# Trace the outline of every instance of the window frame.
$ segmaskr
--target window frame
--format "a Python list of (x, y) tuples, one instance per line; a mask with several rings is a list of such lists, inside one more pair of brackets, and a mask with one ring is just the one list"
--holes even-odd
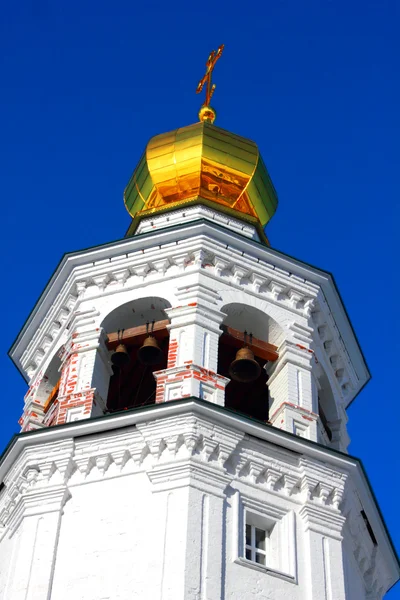
[[(265, 501), (261, 501), (246, 495), (236, 490), (232, 506), (235, 510), (235, 517), (233, 521), (233, 562), (297, 584), (296, 528), (294, 510), (285, 508)], [(266, 532), (265, 543), (265, 564), (258, 563), (246, 557), (246, 523)], [(271, 553), (275, 553), (272, 559)]]
[[(245, 522), (244, 527), (245, 534), (244, 551), (244, 556), (246, 559), (261, 565), (266, 566), (267, 554), (267, 540), (269, 536), (269, 532), (263, 528), (260, 528), (255, 525)], [(257, 544), (257, 531), (264, 533), (264, 548), (260, 548)], [(264, 558), (263, 562), (257, 562), (257, 554)], [(248, 535), (248, 528), (250, 528), (250, 544), (247, 543)], [(250, 558), (246, 555), (250, 552)]]

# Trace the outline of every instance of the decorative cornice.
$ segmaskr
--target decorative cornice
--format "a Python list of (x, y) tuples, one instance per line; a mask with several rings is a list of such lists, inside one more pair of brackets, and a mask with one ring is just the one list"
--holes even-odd
[(351, 360), (349, 353), (339, 332), (331, 311), (322, 294), (320, 293), (318, 298), (311, 313), (312, 320), (318, 333), (315, 340), (320, 352), (319, 356), (323, 355), (325, 368), (331, 375), (330, 379), (336, 382), (338, 392), (347, 404), (352, 395), (359, 385), (358, 377)]
[[(68, 305), (53, 318), (54, 309), (50, 311), (34, 336), (21, 358), (22, 367), (28, 371), (31, 378), (35, 375), (51, 353), (54, 344), (49, 344), (49, 339), (57, 343), (65, 329), (67, 322), (70, 329), (80, 315), (79, 304), (84, 300), (95, 300), (103, 295), (140, 287), (149, 283), (156, 283), (167, 278), (176, 278), (186, 273), (201, 272), (208, 276), (214, 276), (234, 287), (240, 288), (245, 287), (247, 293), (266, 299), (300, 315), (306, 314), (305, 303), (310, 301), (312, 295), (316, 296), (318, 288), (312, 284), (291, 280), (291, 274), (275, 267), (245, 256), (239, 251), (230, 249), (231, 260), (227, 262), (215, 252), (215, 244), (207, 238), (183, 241), (179, 246), (170, 246), (163, 248), (156, 246), (147, 250), (147, 261), (143, 263), (143, 251), (125, 255), (120, 261), (102, 262), (99, 266), (90, 262), (89, 266), (80, 267), (79, 272), (73, 272), (66, 282), (64, 295), (70, 299)], [(207, 297), (207, 286), (199, 283), (199, 288), (190, 293), (199, 295), (204, 300), (217, 300), (215, 292)], [(186, 296), (183, 284), (177, 295)], [(221, 271), (221, 261), (230, 268)], [(58, 333), (57, 338), (51, 337), (51, 331)], [(292, 302), (294, 292), (297, 299), (296, 303)], [(251, 288), (247, 290), (247, 282), (251, 282)], [(226, 256), (225, 248), (221, 248), (221, 252)], [(70, 289), (76, 290), (71, 296)], [(84, 271), (88, 274), (82, 279)], [(277, 296), (277, 287), (281, 292)], [(153, 260), (153, 253), (158, 257)]]
[[(117, 270), (117, 276), (113, 271), (113, 264), (102, 265), (102, 271), (106, 268), (110, 270), (97, 275), (88, 275), (86, 280), (77, 282), (80, 286), (79, 296), (75, 297), (75, 312), (64, 310), (61, 316), (57, 313), (57, 330), (50, 313), (34, 337), (21, 359), (22, 365), (32, 378), (37, 372), (40, 366), (44, 364), (54, 346), (48, 342), (53, 339), (49, 330), (58, 332), (56, 343), (64, 330), (69, 315), (68, 324), (70, 330), (76, 327), (76, 320), (83, 318), (79, 310), (79, 304), (84, 300), (90, 299), (94, 301), (105, 294), (113, 294), (119, 291), (139, 287), (148, 283), (156, 283), (169, 276), (175, 278), (184, 273), (204, 270), (207, 277), (212, 274), (210, 269), (215, 261), (218, 266), (218, 257), (204, 258), (204, 267), (202, 260), (196, 264), (192, 259), (194, 252), (192, 247), (183, 253), (181, 249), (174, 256), (173, 249), (169, 248), (170, 256), (162, 261), (157, 261), (157, 266), (162, 265), (161, 273), (153, 270), (151, 261), (137, 265), (132, 265), (123, 271), (123, 277), (119, 277), (122, 269)], [(219, 276), (226, 282), (240, 288), (242, 284), (243, 277), (257, 279), (256, 273), (249, 270), (245, 271), (234, 264), (229, 271), (228, 281), (225, 273)], [(279, 303), (272, 291), (270, 301), (281, 304), (288, 310), (295, 310), (292, 302), (282, 294)], [(200, 295), (202, 300), (216, 299), (216, 293), (205, 298), (206, 290), (202, 291), (199, 283), (199, 289), (191, 291), (192, 295)], [(260, 297), (267, 295), (268, 290), (259, 288), (258, 293), (250, 292)], [(210, 309), (208, 306), (204, 318), (208, 317)], [(34, 350), (34, 339), (40, 346)], [(178, 289), (178, 296), (186, 293)], [(200, 314), (202, 309), (198, 308), (196, 319)], [(133, 258), (129, 257), (125, 260), (133, 262)], [(140, 260), (143, 260), (142, 253), (139, 253)], [(70, 282), (69, 285), (75, 287), (75, 283)], [(240, 254), (237, 260), (243, 260)], [(243, 275), (238, 278), (238, 272)], [(178, 264), (178, 273), (175, 271)], [(91, 265), (90, 269), (96, 268)], [(96, 316), (94, 311), (92, 317)]]
[(366, 521), (369, 518), (365, 512), (359, 496), (353, 482), (350, 481), (347, 489), (347, 493), (341, 507), (346, 518), (346, 524), (344, 530), (344, 534), (348, 543), (348, 550), (352, 552), (367, 593), (367, 598), (372, 600), (382, 597), (392, 584), (390, 580), (390, 576), (382, 553), (383, 549), (381, 545), (375, 543), (371, 533), (374, 535), (373, 527), (370, 531)]
[(342, 537), (341, 533), (346, 519), (337, 511), (328, 510), (323, 506), (319, 506), (312, 503), (308, 502), (300, 508), (299, 513), (304, 522), (306, 531), (308, 530), (312, 530), (324, 535), (337, 539), (341, 541)]
[[(25, 486), (67, 485), (69, 489), (83, 482), (135, 472), (151, 471), (157, 465), (167, 465), (174, 455), (176, 461), (188, 460), (217, 469), (220, 474), (260, 489), (269, 490), (271, 494), (280, 494), (295, 504), (304, 503), (324, 510), (324, 514), (338, 515), (338, 508), (347, 515), (347, 509), (342, 507), (340, 493), (350, 480), (367, 515), (388, 570), (388, 580), (392, 585), (399, 576), (399, 565), (364, 473), (357, 459), (239, 415), (228, 410), (203, 401), (191, 399), (162, 404), (101, 418), (75, 422), (63, 426), (48, 428), (16, 436), (0, 464), (0, 479), (6, 485), (0, 495), (0, 521), (9, 518), (19, 494), (26, 492)], [(273, 463), (265, 465), (271, 472), (259, 473), (262, 456), (274, 456)], [(293, 485), (293, 479), (285, 480), (289, 477), (299, 477), (301, 483)], [(173, 427), (165, 425), (171, 418), (174, 423)], [(278, 489), (273, 489), (278, 481)]]
[(14, 465), (13, 472), (7, 478), (7, 491), (0, 504), (0, 519), (4, 527), (13, 528), (25, 515), (60, 510), (69, 495), (68, 489), (80, 484), (142, 471), (146, 472), (152, 485), (152, 491), (157, 492), (190, 485), (220, 496), (228, 485), (242, 484), (277, 496), (284, 497), (299, 505), (306, 502), (313, 514), (330, 515), (334, 520), (338, 512), (339, 482), (343, 485), (342, 474), (318, 461), (310, 461), (301, 456), (250, 437), (241, 432), (191, 413), (186, 415), (166, 417), (139, 423), (133, 428), (98, 436), (94, 446), (92, 438), (65, 442), (59, 445), (49, 444), (54, 449), (50, 459), (45, 443), (37, 453), (33, 448), (24, 452)]
[[(92, 298), (143, 285), (193, 270), (201, 270), (234, 286), (244, 289), (247, 293), (259, 295), (307, 319), (319, 286), (323, 286), (325, 298), (329, 295), (334, 304), (329, 310), (340, 318), (341, 334), (351, 345), (352, 361), (356, 359), (359, 378), (358, 388), (349, 391), (349, 401), (368, 378), (368, 374), (348, 325), (348, 321), (329, 275), (281, 254), (213, 223), (202, 220), (179, 227), (163, 229), (154, 234), (145, 234), (83, 252), (66, 255), (29, 320), (15, 343), (11, 352), (19, 367), (29, 371), (31, 376), (38, 371), (46, 358), (60, 342), (73, 301), (75, 311), (77, 307), (77, 299)], [(56, 336), (50, 344), (51, 331)], [(28, 344), (22, 339), (28, 335), (29, 340)], [(218, 268), (221, 263), (226, 266), (222, 269)], [(42, 321), (40, 313), (47, 316)]]
[(164, 309), (171, 322), (168, 326), (169, 330), (189, 325), (196, 324), (206, 328), (220, 335), (222, 332), (220, 326), (226, 315), (219, 311), (213, 309), (207, 308), (196, 302), (188, 305)]
[(155, 231), (176, 224), (189, 223), (196, 219), (203, 218), (219, 224), (239, 234), (260, 242), (260, 237), (255, 226), (244, 221), (233, 217), (201, 204), (192, 206), (187, 206), (159, 214), (154, 214), (148, 217), (142, 217), (138, 225), (135, 233), (138, 234)]
[(154, 468), (148, 470), (147, 474), (152, 484), (152, 489), (153, 493), (175, 489), (184, 486), (190, 486), (223, 498), (225, 488), (231, 483), (231, 477), (222, 471), (220, 467), (212, 466), (196, 459), (179, 462), (155, 465)]

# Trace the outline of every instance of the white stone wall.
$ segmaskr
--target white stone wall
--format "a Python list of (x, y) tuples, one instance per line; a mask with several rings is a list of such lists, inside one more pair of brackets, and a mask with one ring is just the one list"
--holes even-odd
[[(238, 305), (249, 314), (240, 315), (238, 328), (245, 325), (257, 337), (277, 346), (279, 357), (276, 362), (268, 364), (271, 423), (276, 427), (346, 452), (348, 441), (345, 408), (368, 379), (368, 372), (335, 288), (327, 275), (259, 244), (259, 235), (252, 225), (226, 216), (206, 207), (197, 206), (143, 219), (134, 237), (119, 242), (68, 256), (51, 282), (12, 351), (12, 355), (30, 382), (20, 423), (23, 431), (101, 415), (105, 412), (109, 378), (111, 371), (104, 327), (113, 312), (120, 310), (126, 320), (126, 307), (135, 301), (154, 298), (164, 299), (169, 320), (170, 342), (174, 347), (167, 369), (157, 375), (156, 402), (162, 402), (193, 395), (224, 406), (225, 388), (229, 381), (217, 375), (218, 345), (222, 325), (234, 321)], [(58, 404), (45, 408), (46, 394), (53, 380), (55, 356), (60, 362), (61, 381)], [(318, 397), (330, 427), (327, 432), (319, 415)]]
[[(310, 448), (301, 441), (295, 442), (299, 450), (285, 449), (286, 437), (280, 446), (245, 433), (241, 419), (237, 417), (230, 426), (224, 423), (222, 413), (209, 409), (207, 414), (189, 405), (186, 410), (183, 406), (177, 414), (158, 416), (159, 406), (137, 414), (129, 426), (115, 428), (116, 416), (106, 420), (108, 432), (97, 423), (97, 432), (82, 436), (85, 430), (74, 424), (61, 432), (62, 439), (46, 443), (48, 431), (33, 433), (4, 477), (5, 487), (0, 497), (0, 600), (45, 599), (125, 600), (129, 598), (171, 600), (299, 599), (308, 600), (379, 600), (390, 585), (392, 576), (387, 560), (387, 548), (379, 530), (374, 530), (380, 544), (374, 546), (363, 522), (358, 520), (360, 496), (347, 469), (332, 463), (328, 453), (321, 460), (309, 456)], [(272, 530), (266, 568), (246, 561), (243, 552), (243, 536), (246, 514)]]
[[(156, 402), (192, 395), (223, 405), (225, 381), (217, 379), (218, 342), (222, 324), (230, 307), (241, 305), (250, 312), (262, 314), (266, 325), (259, 317), (255, 321), (255, 335), (278, 346), (279, 360), (268, 365), (270, 380), (270, 418), (274, 425), (296, 434), (345, 450), (348, 444), (343, 409), (346, 396), (355, 379), (351, 364), (337, 356), (338, 349), (330, 338), (337, 334), (325, 323), (320, 289), (314, 284), (243, 252), (232, 244), (229, 250), (210, 234), (159, 246), (155, 232), (153, 246), (113, 258), (83, 263), (65, 283), (63, 294), (75, 289), (76, 301), (70, 308), (67, 318), (41, 359), (37, 358), (34, 368), (29, 361), (33, 346), (26, 350), (23, 361), (32, 377), (21, 425), (24, 430), (102, 414), (105, 407), (110, 368), (102, 325), (112, 311), (142, 298), (162, 297), (171, 308), (166, 311), (170, 320), (170, 341), (178, 344), (177, 363), (169, 365), (173, 370), (165, 373), (173, 383), (159, 385)], [(38, 390), (55, 351), (62, 356), (62, 374), (59, 406), (43, 415), (43, 399)], [(332, 443), (328, 440), (318, 419), (317, 391), (319, 378), (322, 374), (331, 391), (330, 420), (336, 424), (337, 434)], [(198, 374), (203, 367), (210, 371), (201, 383), (197, 376), (191, 377), (183, 386), (176, 383), (180, 376), (184, 379), (184, 368), (189, 362)], [(42, 324), (42, 336), (52, 326), (51, 311)]]

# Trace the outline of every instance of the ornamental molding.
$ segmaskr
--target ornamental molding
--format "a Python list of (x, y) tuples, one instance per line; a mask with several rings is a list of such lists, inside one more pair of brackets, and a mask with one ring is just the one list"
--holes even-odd
[[(200, 303), (212, 311), (216, 311), (216, 306), (219, 306), (221, 300), (220, 295), (214, 288), (206, 284), (205, 282), (209, 283), (206, 277), (199, 277), (199, 279), (190, 285), (187, 284), (176, 287), (175, 292), (176, 298), (183, 303), (189, 304), (193, 301)], [(220, 314), (218, 310), (218, 314)]]
[(346, 403), (346, 400), (353, 396), (359, 385), (358, 378), (347, 349), (338, 329), (329, 307), (321, 291), (311, 313), (311, 318), (317, 333), (315, 340), (317, 347), (316, 351), (323, 362), (330, 381), (336, 383), (335, 387)]
[(354, 561), (357, 566), (360, 576), (364, 583), (368, 600), (374, 600), (383, 596), (389, 588), (391, 584), (390, 575), (387, 569), (387, 564), (382, 553), (382, 549), (379, 544), (375, 544), (372, 538), (366, 522), (365, 517), (368, 518), (363, 509), (359, 496), (353, 482), (350, 482), (345, 500), (343, 503), (343, 512), (346, 518), (344, 532), (344, 536), (348, 543), (348, 549), (353, 555)]
[(8, 523), (8, 534), (11, 536), (16, 532), (24, 518), (31, 516), (40, 516), (52, 512), (60, 513), (66, 502), (70, 499), (71, 495), (66, 486), (49, 486), (48, 488), (42, 489), (29, 489), (22, 493), (15, 501)]
[[(203, 236), (194, 240), (150, 248), (145, 252), (139, 251), (114, 260), (96, 262), (80, 267), (71, 274), (53, 307), (46, 317), (21, 358), (22, 366), (32, 380), (36, 378), (61, 339), (61, 334), (68, 335), (67, 328), (72, 332), (76, 326), (79, 315), (79, 304), (85, 300), (96, 300), (106, 295), (128, 290), (193, 273), (202, 273), (207, 277), (221, 280), (231, 288), (240, 289), (250, 296), (257, 297), (286, 310), (296, 319), (303, 318), (292, 329), (300, 341), (308, 343), (313, 330), (306, 325), (311, 316), (318, 324), (316, 342), (326, 357), (325, 365), (330, 369), (338, 392), (345, 399), (354, 389), (356, 376), (343, 342), (339, 340), (336, 327), (331, 315), (323, 312), (319, 307), (324, 306), (325, 312), (328, 305), (320, 300), (321, 292), (317, 286), (281, 269), (275, 268), (273, 264), (261, 261), (232, 248), (223, 248), (223, 258), (216, 250), (218, 243)], [(177, 287), (176, 296), (183, 301), (196, 297), (207, 303), (218, 306), (218, 294), (203, 282), (188, 287), (183, 284)], [(204, 320), (208, 318), (207, 312), (210, 308), (205, 308)], [(143, 261), (145, 253), (148, 260)]]
[(328, 303), (343, 336), (359, 381), (354, 390), (349, 390), (348, 403), (370, 377), (332, 279), (330, 275), (282, 254), (217, 224), (215, 218), (211, 221), (198, 216), (199, 220), (185, 223), (184, 227), (160, 229), (95, 248), (65, 255), (12, 348), (11, 355), (17, 365), (31, 381), (57, 346), (61, 345), (60, 340), (68, 325), (67, 321), (71, 310), (70, 301), (77, 307), (77, 300), (95, 298), (125, 289), (130, 289), (195, 271), (208, 271), (209, 276), (241, 288), (248, 293), (260, 294), (272, 303), (277, 302), (288, 309), (288, 314), (309, 319), (311, 312), (318, 312), (315, 301), (318, 295)]
[[(84, 301), (96, 301), (105, 296), (162, 282), (195, 273), (201, 273), (244, 291), (249, 295), (256, 296), (284, 308), (295, 316), (307, 319), (314, 300), (318, 292), (318, 287), (280, 269), (265, 261), (261, 261), (232, 248), (221, 247), (220, 251), (223, 256), (229, 256), (229, 260), (225, 260), (215, 251), (217, 246), (223, 246), (203, 235), (193, 239), (185, 240), (164, 246), (156, 245), (146, 250), (123, 254), (115, 259), (96, 261), (75, 268), (65, 282), (48, 312), (22, 354), (20, 361), (22, 367), (32, 381), (62, 341), (74, 327), (80, 304)], [(189, 295), (196, 295), (206, 302), (218, 303), (217, 292), (208, 293), (207, 288), (212, 291), (212, 284), (204, 287), (204, 283), (191, 291)], [(183, 283), (177, 286), (177, 297), (183, 300), (188, 296), (185, 290), (187, 286)]]
[(276, 520), (280, 520), (290, 512), (293, 508), (290, 503), (284, 502), (277, 503), (274, 498), (271, 500), (261, 496), (262, 495), (255, 496), (253, 492), (248, 489), (239, 482), (234, 482), (232, 485), (232, 492), (235, 493), (235, 500), (238, 505), (237, 507), (239, 510), (244, 507), (250, 510), (258, 512), (262, 514), (266, 514)]
[(278, 451), (276, 447), (263, 444), (253, 439), (247, 439), (238, 447), (236, 464), (234, 455), (231, 459), (231, 469), (234, 473), (237, 480), (259, 489), (266, 490), (272, 494), (286, 497), (297, 504), (314, 506), (316, 510), (323, 509), (323, 514), (340, 515), (345, 483), (348, 475), (335, 469), (330, 469), (319, 461), (310, 461), (299, 455)]
[(13, 464), (11, 469), (4, 478), (4, 487), (0, 494), (0, 539), (7, 531), (11, 536), (18, 527), (24, 515), (43, 514), (47, 512), (60, 511), (69, 497), (66, 485), (71, 469), (71, 457), (74, 445), (73, 440), (69, 439), (59, 442), (44, 444), (38, 447), (32, 446), (26, 448)]
[(190, 222), (196, 219), (205, 218), (213, 222), (217, 223), (242, 235), (260, 242), (256, 227), (241, 220), (227, 215), (204, 205), (199, 204), (194, 206), (187, 207), (160, 214), (155, 214), (147, 218), (142, 218), (137, 227), (136, 233), (140, 233), (153, 232), (157, 229), (168, 227), (175, 224), (180, 225), (185, 222)]
[(62, 335), (68, 327), (69, 321), (77, 304), (78, 298), (78, 294), (73, 283), (68, 279), (61, 292), (55, 299), (52, 307), (43, 320), (40, 327), (30, 341), (22, 356), (21, 364), (30, 379), (45, 362), (48, 357), (53, 355), (59, 346)]
[(326, 536), (342, 541), (342, 532), (345, 521), (345, 517), (338, 512), (326, 509), (326, 507), (313, 504), (311, 502), (307, 502), (299, 509), (299, 514), (303, 521), (305, 526), (305, 531), (311, 530)]
[(182, 487), (190, 486), (205, 492), (221, 498), (225, 498), (224, 491), (231, 482), (231, 477), (225, 473), (223, 473), (219, 467), (212, 464), (208, 464), (193, 457), (190, 461), (186, 459), (163, 464), (156, 465), (146, 472), (152, 484), (152, 492), (155, 493), (168, 491)]
[[(385, 591), (397, 580), (399, 572), (396, 556), (367, 480), (358, 460), (315, 444), (200, 401), (192, 399), (114, 415), (100, 419), (81, 421), (61, 427), (50, 428), (16, 436), (0, 464), (1, 479), (5, 484), (0, 493), (0, 537), (10, 532), (10, 520), (18, 501), (18, 496), (30, 490), (55, 486), (66, 486), (73, 497), (75, 486), (110, 478), (133, 475), (150, 481), (147, 474), (158, 465), (167, 466), (169, 461), (173, 463), (184, 462), (210, 468), (209, 473), (231, 479), (231, 486), (242, 488), (246, 494), (265, 498), (270, 502), (284, 503), (296, 512), (305, 504), (324, 508), (334, 515), (339, 514), (334, 505), (334, 495), (324, 489), (325, 484), (339, 491), (344, 490), (343, 498), (336, 492), (339, 502), (339, 513), (347, 519), (342, 535), (353, 544), (347, 525), (357, 524), (356, 516), (365, 511), (378, 543), (374, 573), (378, 574), (380, 587)], [(244, 436), (224, 463), (220, 456), (220, 449), (211, 435), (199, 437), (195, 422), (208, 424), (205, 428), (212, 432), (209, 424), (218, 426), (219, 435), (226, 431), (235, 436)], [(254, 473), (258, 473), (261, 459), (270, 470), (272, 483), (279, 480), (280, 474), (299, 477), (300, 484), (288, 497), (283, 479), (281, 489), (268, 490), (267, 481), (249, 482)], [(163, 434), (158, 424), (150, 437), (161, 441), (151, 449), (137, 428), (141, 425), (158, 423), (163, 419), (170, 420), (171, 439)], [(363, 548), (370, 537), (366, 528), (355, 531), (354, 551), (359, 544)], [(182, 417), (195, 419), (194, 424), (182, 430)], [(171, 461), (165, 448), (169, 443), (175, 458)], [(223, 483), (213, 486), (214, 493), (219, 493), (217, 488)], [(224, 490), (229, 501), (229, 486)]]
[(303, 346), (286, 339), (282, 343), (278, 348), (279, 360), (271, 364), (267, 364), (267, 369), (270, 374), (268, 385), (272, 383), (284, 367), (288, 364), (294, 365), (305, 370), (312, 371), (315, 360), (313, 351)]
[(169, 331), (173, 330), (173, 329), (196, 324), (219, 335), (223, 333), (220, 327), (226, 315), (220, 311), (204, 306), (203, 301), (201, 303), (195, 302), (182, 306), (180, 306), (164, 309), (171, 323), (167, 326)]
[(138, 428), (150, 449), (153, 456), (162, 462), (168, 461), (177, 456), (188, 458), (195, 456), (205, 462), (216, 462), (222, 469), (243, 438), (243, 433), (225, 428), (194, 416), (164, 419), (143, 425), (138, 425)]
[(342, 495), (343, 474), (328, 468), (318, 461), (309, 462), (301, 455), (278, 448), (271, 444), (254, 439), (240, 431), (219, 424), (193, 414), (167, 417), (148, 421), (118, 431), (111, 431), (91, 436), (25, 447), (4, 479), (5, 487), (0, 496), (0, 532), (14, 531), (24, 516), (61, 509), (72, 493), (75, 486), (106, 479), (142, 473), (146, 474), (154, 492), (190, 485), (217, 495), (222, 496), (227, 487), (241, 485), (246, 489), (262, 495), (268, 494), (272, 503), (281, 501), (273, 497), (285, 498), (298, 505), (308, 504), (335, 516), (338, 512), (338, 499)]

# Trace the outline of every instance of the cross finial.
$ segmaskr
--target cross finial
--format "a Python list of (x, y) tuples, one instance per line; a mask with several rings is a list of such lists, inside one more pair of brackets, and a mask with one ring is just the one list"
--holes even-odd
[(202, 79), (199, 82), (197, 88), (196, 93), (200, 93), (203, 89), (203, 88), (206, 83), (206, 96), (205, 101), (202, 106), (199, 113), (199, 117), (201, 121), (209, 121), (214, 122), (216, 115), (215, 111), (211, 108), (210, 103), (211, 99), (217, 85), (211, 83), (212, 73), (217, 61), (221, 56), (224, 48), (224, 44), (219, 46), (217, 51), (213, 50), (210, 54), (206, 63), (206, 72)]

